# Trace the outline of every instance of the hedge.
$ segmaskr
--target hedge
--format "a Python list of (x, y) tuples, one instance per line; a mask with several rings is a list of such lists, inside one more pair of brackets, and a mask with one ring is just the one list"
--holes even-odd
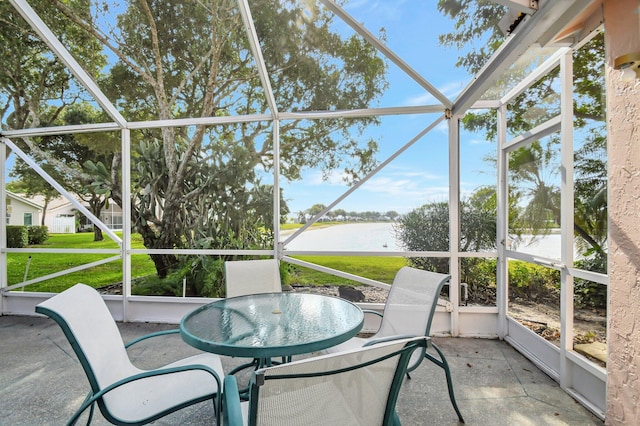
[(28, 245), (38, 245), (44, 243), (49, 237), (48, 232), (48, 228), (45, 226), (31, 226), (27, 228), (28, 232)]
[(21, 226), (10, 225), (6, 226), (7, 238), (7, 248), (23, 248), (27, 246), (29, 241), (28, 236), (28, 231), (26, 226)]

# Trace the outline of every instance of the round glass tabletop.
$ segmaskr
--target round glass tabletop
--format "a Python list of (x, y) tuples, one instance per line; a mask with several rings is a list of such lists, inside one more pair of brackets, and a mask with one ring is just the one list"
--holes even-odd
[(218, 354), (231, 356), (261, 358), (296, 355), (321, 350), (341, 343), (356, 335), (362, 329), (364, 318), (362, 310), (354, 304), (344, 299), (316, 294), (283, 292), (251, 295), (222, 299), (203, 306), (186, 315), (182, 320), (180, 325), (181, 335), (185, 342), (199, 349)]

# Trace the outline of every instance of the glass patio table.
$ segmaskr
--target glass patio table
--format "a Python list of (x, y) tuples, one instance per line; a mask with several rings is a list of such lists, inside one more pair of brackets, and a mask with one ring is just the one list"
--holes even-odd
[(342, 343), (354, 336), (361, 330), (364, 322), (364, 314), (358, 306), (346, 300), (335, 297), (304, 293), (282, 292), (284, 293), (267, 293), (222, 299), (200, 307), (185, 316), (180, 323), (180, 333), (186, 343), (201, 350), (223, 355), (259, 359), (267, 362), (273, 357), (288, 357), (325, 349)]

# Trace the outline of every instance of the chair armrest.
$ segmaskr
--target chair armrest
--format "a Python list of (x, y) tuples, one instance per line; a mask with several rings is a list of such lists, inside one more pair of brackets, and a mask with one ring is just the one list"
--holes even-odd
[(125, 348), (128, 348), (133, 345), (139, 342), (150, 338), (167, 335), (173, 334), (177, 334), (181, 331), (178, 329), (170, 329), (172, 330), (167, 330), (151, 333), (137, 338), (125, 344)]
[(240, 397), (236, 377), (232, 375), (227, 375), (224, 379), (224, 390), (222, 398), (222, 403), (223, 425), (227, 426), (243, 425), (243, 421)]
[(148, 371), (128, 377), (113, 383), (86, 399), (67, 424), (73, 425), (84, 411), (107, 393), (121, 386), (134, 381), (156, 376), (159, 376), (195, 370), (202, 370), (208, 372), (215, 380), (217, 384), (216, 407), (216, 413), (219, 418), (220, 409), (221, 382), (219, 377), (213, 369), (205, 365), (199, 364), (192, 364)]
[[(402, 339), (417, 337), (417, 336), (412, 335), (408, 335), (404, 334), (406, 335), (397, 335), (389, 336), (378, 338), (373, 338), (368, 340), (363, 346), (364, 347), (373, 345), (386, 342)], [(425, 337), (426, 341), (430, 341), (430, 337)]]
[(373, 310), (363, 310), (361, 311), (365, 314), (373, 314), (378, 316), (382, 318), (383, 316), (383, 314), (377, 311)]

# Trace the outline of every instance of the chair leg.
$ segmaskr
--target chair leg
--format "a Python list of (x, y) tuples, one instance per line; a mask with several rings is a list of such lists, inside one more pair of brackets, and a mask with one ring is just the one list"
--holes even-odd
[(440, 358), (438, 359), (428, 353), (425, 353), (425, 357), (443, 369), (445, 373), (448, 389), (449, 396), (452, 404), (461, 423), (465, 423), (460, 411), (457, 405), (455, 398), (451, 376), (450, 370), (448, 364), (444, 355), (442, 352), (432, 340), (431, 345), (437, 352)]
[(214, 396), (212, 399), (212, 403), (216, 420), (216, 426), (218, 426), (222, 425), (221, 421), (222, 407), (222, 395), (220, 395), (220, 399)]
[(259, 366), (260, 360), (256, 358), (250, 362), (240, 365), (232, 369), (228, 374), (234, 375), (240, 371), (249, 368), (257, 369)]

